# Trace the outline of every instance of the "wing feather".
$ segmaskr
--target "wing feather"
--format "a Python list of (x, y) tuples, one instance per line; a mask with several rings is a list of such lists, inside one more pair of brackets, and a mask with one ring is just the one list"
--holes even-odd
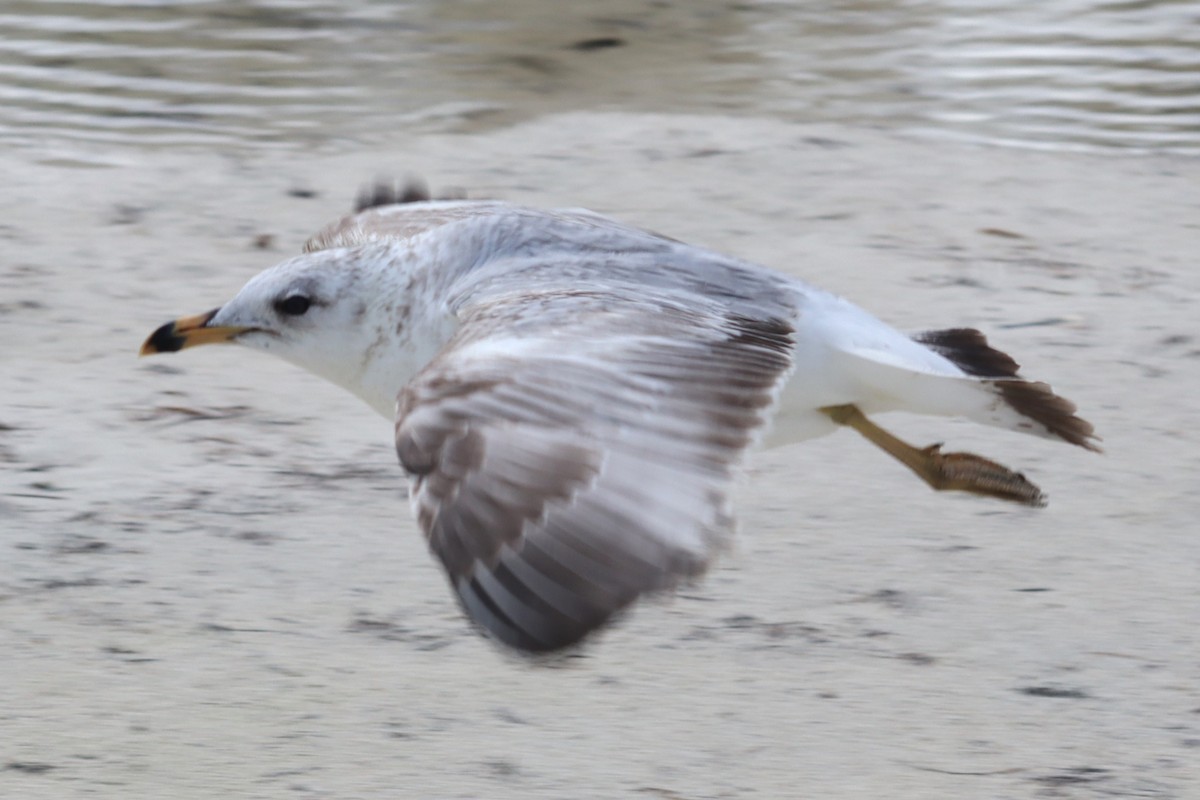
[(577, 324), (564, 330), (560, 320), (576, 299), (567, 291), (524, 298), (516, 294), (460, 310), (462, 325), (456, 337), (403, 391), (398, 401), (397, 450), (414, 483), (413, 500), (419, 522), (469, 617), (499, 640), (521, 650), (546, 651), (574, 644), (645, 593), (665, 590), (703, 571), (732, 534), (729, 485), (745, 450), (761, 428), (791, 366), (791, 327), (783, 321), (721, 316), (703, 308), (654, 303), (652, 298), (609, 297), (602, 305), (619, 313), (579, 314)]

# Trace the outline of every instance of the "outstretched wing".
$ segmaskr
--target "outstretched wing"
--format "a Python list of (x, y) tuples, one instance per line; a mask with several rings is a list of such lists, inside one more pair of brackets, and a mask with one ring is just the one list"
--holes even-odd
[(469, 617), (505, 644), (527, 651), (547, 651), (574, 644), (644, 593), (666, 589), (703, 571), (732, 533), (729, 485), (743, 453), (765, 421), (791, 365), (792, 329), (786, 320), (745, 318), (646, 297), (563, 290), (506, 296), (460, 311), (462, 327), (446, 348), (399, 395), (395, 438), (401, 462), (414, 481), (413, 503), (420, 524)]

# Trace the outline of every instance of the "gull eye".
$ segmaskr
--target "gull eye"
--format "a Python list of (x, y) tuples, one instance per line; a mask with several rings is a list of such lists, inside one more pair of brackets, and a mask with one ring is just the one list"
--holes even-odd
[(306, 313), (312, 304), (311, 299), (303, 295), (292, 295), (276, 301), (274, 305), (277, 312), (282, 315), (291, 316), (300, 316)]

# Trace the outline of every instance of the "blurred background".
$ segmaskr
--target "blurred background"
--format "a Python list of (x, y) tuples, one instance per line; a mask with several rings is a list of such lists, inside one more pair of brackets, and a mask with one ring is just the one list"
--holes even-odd
[[(1200, 269), (1200, 4), (1194, 0), (412, 1), (0, 0), (0, 798), (451, 798), (928, 800), (932, 798), (1200, 798)], [(641, 606), (577, 654), (545, 665), (507, 657), (466, 625), (409, 514), (389, 420), (287, 363), (230, 346), (137, 360), (140, 342), (165, 320), (213, 308), (345, 211), (364, 181), (409, 174), (444, 189), (540, 206), (582, 206), (785, 271), (840, 293), (903, 330), (973, 326), (1072, 401), (1105, 439), (1106, 456), (951, 420), (889, 416), (887, 426), (914, 442), (978, 452), (1027, 473), (1052, 499), (1038, 511), (934, 493), (850, 433), (758, 454), (741, 491), (739, 543), (697, 586)]]
[(502, 125), (546, 112), (583, 109), (741, 114), (892, 129), (945, 139), (1050, 148), (1196, 152), (1200, 145), (1200, 6), (1189, 0), (1054, 0), (1048, 3), (995, 0), (843, 0), (839, 2), (734, 1), (561, 3), (546, 0), (387, 2), (169, 0), (162, 2), (9, 0), (0, 6), (0, 135), (9, 143), (111, 143), (144, 146), (339, 148), (385, 137), (393, 131), (469, 130)]

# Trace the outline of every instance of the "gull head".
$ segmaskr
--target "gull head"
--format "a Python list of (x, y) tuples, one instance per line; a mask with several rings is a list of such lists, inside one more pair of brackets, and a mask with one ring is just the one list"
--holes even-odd
[(401, 251), (382, 242), (371, 245), (318, 251), (287, 260), (255, 276), (227, 303), (206, 313), (178, 318), (157, 328), (142, 345), (140, 355), (173, 352), (204, 344), (233, 343), (271, 353), (353, 392), (386, 417), (393, 416), (396, 394), (428, 357), (415, 352), (411, 327), (412, 308), (419, 306), (410, 293), (414, 283)]

